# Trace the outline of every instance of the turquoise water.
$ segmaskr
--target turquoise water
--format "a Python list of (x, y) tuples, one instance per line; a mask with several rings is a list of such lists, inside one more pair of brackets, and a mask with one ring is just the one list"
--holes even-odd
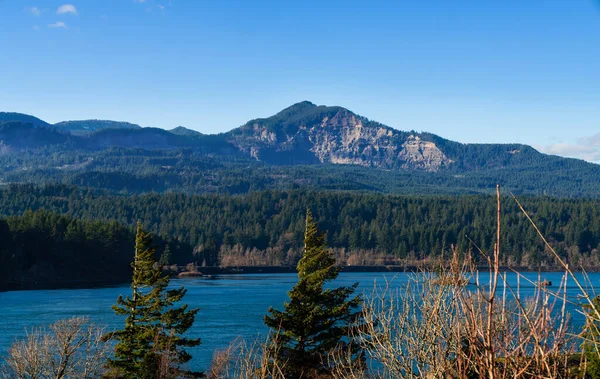
[[(190, 335), (202, 338), (202, 344), (191, 351), (194, 357), (192, 364), (194, 369), (205, 369), (209, 364), (215, 349), (224, 348), (239, 337), (252, 339), (268, 331), (263, 323), (263, 317), (270, 306), (281, 309), (289, 291), (296, 282), (297, 278), (295, 274), (249, 274), (245, 275), (222, 275), (213, 279), (197, 278), (171, 281), (174, 286), (184, 285), (189, 291), (183, 300), (194, 308), (200, 309)], [(111, 308), (119, 294), (128, 295), (130, 291), (128, 284), (123, 286), (83, 289), (16, 291), (0, 293), (0, 355), (4, 353), (14, 340), (23, 336), (26, 328), (47, 324), (60, 319), (75, 316), (86, 316), (95, 322), (106, 325), (109, 330), (119, 329), (123, 324), (123, 318), (116, 316)], [(373, 290), (375, 279), (379, 284), (392, 280), (392, 287), (400, 287), (407, 282), (409, 273), (341, 273), (333, 285), (348, 285), (359, 281), (358, 291), (368, 296)], [(557, 287), (563, 275), (559, 273), (542, 273), (541, 277), (553, 282), (553, 288)], [(568, 281), (568, 297), (576, 303), (579, 291), (572, 281)], [(521, 281), (521, 296), (530, 296), (534, 291), (534, 287)], [(582, 316), (574, 312), (575, 306), (570, 304), (573, 325), (579, 325), (583, 322)], [(600, 288), (600, 274), (590, 274), (591, 282), (596, 288)], [(509, 274), (508, 280), (515, 288), (517, 283), (515, 274)], [(538, 273), (524, 273), (528, 278), (537, 281)], [(486, 275), (481, 274), (480, 283), (486, 283)]]

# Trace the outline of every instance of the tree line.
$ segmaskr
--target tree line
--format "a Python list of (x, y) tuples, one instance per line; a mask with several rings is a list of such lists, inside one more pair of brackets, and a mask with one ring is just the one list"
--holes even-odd
[[(43, 210), (38, 210), (34, 212), (29, 210), (18, 216), (11, 216), (0, 220), (0, 289), (63, 286), (85, 286), (126, 282), (131, 275), (130, 263), (133, 256), (134, 230), (115, 221), (85, 221), (77, 220), (72, 217)], [(156, 242), (162, 253), (167, 249), (174, 263), (178, 258), (182, 264), (188, 263), (192, 248), (184, 244), (158, 238)]]
[[(132, 229), (138, 219), (144, 220), (144, 227), (161, 238), (173, 242), (173, 264), (195, 262), (200, 265), (293, 265), (299, 260), (303, 238), (303, 210), (308, 208), (318, 214), (318, 222), (327, 230), (326, 243), (335, 251), (341, 264), (379, 265), (409, 260), (418, 261), (447, 254), (453, 246), (464, 252), (478, 248), (488, 252), (493, 248), (495, 201), (492, 197), (483, 195), (443, 196), (411, 196), (335, 191), (328, 192), (299, 190), (254, 192), (244, 195), (191, 195), (173, 193), (118, 196), (91, 189), (63, 186), (12, 185), (0, 191), (0, 213), (5, 216), (19, 215), (28, 210), (47, 210), (88, 222), (115, 222)], [(600, 267), (597, 251), (600, 243), (600, 199), (561, 199), (546, 197), (524, 197), (520, 200), (561, 256), (576, 267), (582, 265), (588, 268)], [(503, 248), (503, 263), (536, 269), (553, 265), (535, 232), (511, 198), (503, 198), (502, 229)]]

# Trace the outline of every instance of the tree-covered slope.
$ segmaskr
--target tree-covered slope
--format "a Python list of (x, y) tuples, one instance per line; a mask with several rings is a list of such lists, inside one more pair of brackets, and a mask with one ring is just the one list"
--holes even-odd
[[(68, 216), (42, 210), (33, 211), (25, 210), (16, 212), (14, 217), (0, 218), (0, 283), (0, 290), (26, 288), (66, 286), (89, 286), (103, 284), (126, 282), (131, 276), (130, 262), (132, 261), (135, 236), (132, 228), (121, 225), (113, 221), (81, 221)], [(186, 264), (192, 260), (192, 250), (189, 245), (168, 239), (157, 239), (160, 254), (168, 245), (171, 253), (172, 263)]]
[(107, 120), (97, 120), (86, 120), (64, 121), (54, 124), (57, 129), (76, 135), (87, 135), (96, 131), (106, 129), (141, 129), (141, 126), (127, 122), (123, 122)]
[[(495, 240), (495, 197), (483, 195), (453, 196), (406, 196), (340, 191), (262, 191), (241, 196), (217, 195), (152, 194), (132, 196), (117, 196), (74, 187), (53, 187), (12, 186), (0, 191), (0, 216), (20, 215), (27, 209), (46, 209), (83, 220), (112, 221), (132, 227), (139, 220), (144, 220), (147, 229), (168, 240), (176, 239), (184, 246), (195, 247), (197, 263), (233, 265), (264, 264), (275, 265), (294, 264), (302, 248), (305, 211), (311, 208), (320, 227), (327, 232), (327, 245), (333, 248), (341, 261), (357, 265), (380, 265), (408, 258), (413, 261), (449, 253), (451, 246), (455, 246), (462, 252), (474, 251), (476, 245), (485, 251), (491, 251)], [(581, 264), (597, 270), (600, 266), (598, 255), (600, 245), (600, 200), (571, 200), (541, 197), (521, 197), (522, 202), (549, 241), (574, 268)], [(503, 199), (502, 224), (502, 259), (504, 263), (534, 268), (554, 266), (555, 262), (547, 252), (535, 231), (510, 197)], [(186, 260), (184, 254), (177, 261)]]
[(36, 117), (29, 115), (20, 113), (12, 112), (0, 112), (0, 123), (8, 122), (17, 123), (30, 124), (39, 127), (50, 127), (50, 124)]
[(182, 126), (179, 126), (168, 131), (171, 133), (177, 135), (184, 136), (199, 137), (204, 135), (204, 134), (194, 130), (186, 128)]
[(58, 145), (63, 149), (69, 150), (73, 149), (71, 136), (58, 132), (55, 128), (44, 126), (36, 126), (30, 123), (25, 124), (18, 122), (5, 122), (0, 124), (0, 147), (4, 147), (4, 152), (7, 153), (13, 152), (18, 154), (20, 149), (32, 149)]
[[(207, 135), (180, 127), (168, 131), (156, 128), (141, 128), (133, 124), (97, 120), (60, 123), (55, 126), (39, 126), (17, 122), (4, 122), (0, 132), (0, 182), (62, 183), (107, 189), (120, 192), (179, 191), (190, 193), (243, 193), (255, 190), (297, 188), (336, 189), (404, 193), (486, 193), (499, 182), (506, 189), (517, 193), (572, 197), (600, 197), (600, 166), (579, 160), (541, 154), (530, 146), (515, 144), (462, 144), (432, 134), (398, 130), (367, 119), (341, 107), (318, 106), (309, 102), (301, 102), (285, 109), (271, 117), (253, 120), (227, 133)], [(82, 135), (65, 133), (68, 125), (98, 130)]]

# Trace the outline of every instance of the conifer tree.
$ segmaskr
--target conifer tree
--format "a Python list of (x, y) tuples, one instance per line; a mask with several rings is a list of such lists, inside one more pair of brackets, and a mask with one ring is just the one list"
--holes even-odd
[(350, 328), (357, 327), (360, 317), (357, 309), (361, 300), (359, 296), (352, 297), (358, 283), (351, 286), (326, 289), (324, 285), (338, 276), (339, 270), (335, 265), (335, 259), (325, 246), (325, 234), (319, 232), (316, 222), (312, 218), (311, 212), (307, 210), (303, 256), (297, 264), (298, 282), (288, 294), (291, 301), (284, 303), (284, 312), (270, 308), (264, 323), (275, 331), (272, 341), (276, 358), (285, 371), (285, 378), (307, 378), (328, 375), (333, 368), (328, 361), (328, 355), (336, 349), (346, 351), (351, 350), (357, 363), (362, 360), (358, 353), (358, 346), (348, 339)]
[(159, 259), (159, 264), (162, 266), (168, 266), (171, 262), (171, 253), (169, 244), (167, 243), (165, 248)]
[(167, 289), (170, 279), (156, 262), (156, 251), (151, 233), (143, 231), (139, 221), (137, 227), (134, 260), (132, 264), (133, 274), (131, 287), (132, 295), (124, 298), (121, 294), (113, 308), (118, 315), (126, 316), (124, 329), (111, 334), (111, 338), (117, 341), (115, 348), (114, 358), (109, 361), (109, 365), (114, 369), (117, 376), (123, 378), (166, 378), (186, 376), (198, 376), (201, 374), (182, 371), (180, 365), (190, 360), (191, 356), (184, 348), (199, 345), (200, 340), (187, 338), (182, 335), (193, 325), (197, 309), (189, 310), (187, 305), (174, 306), (182, 299), (186, 292), (185, 288)]

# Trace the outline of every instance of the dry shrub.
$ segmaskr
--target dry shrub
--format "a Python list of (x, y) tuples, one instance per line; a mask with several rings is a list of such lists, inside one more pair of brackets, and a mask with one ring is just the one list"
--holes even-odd
[[(408, 283), (400, 289), (393, 290), (390, 282), (379, 286), (364, 304), (364, 317), (367, 327), (354, 336), (359, 340), (370, 361), (371, 370), (369, 376), (385, 378), (541, 378), (565, 377), (569, 375), (568, 357), (577, 351), (577, 339), (567, 333), (568, 317), (564, 308), (564, 294), (550, 293), (540, 286), (533, 297), (522, 300), (517, 296), (512, 300), (507, 300), (507, 295), (510, 291), (503, 278), (502, 293), (497, 302), (489, 303), (489, 287), (481, 285), (464, 285), (463, 281), (451, 284), (446, 280), (440, 282), (440, 275), (422, 272), (411, 276)], [(353, 379), (368, 376), (366, 372), (349, 371), (337, 373), (335, 377)], [(336, 356), (336, 361), (343, 362), (343, 356)], [(562, 283), (558, 291), (564, 291), (565, 287)]]
[(285, 362), (281, 362), (276, 358), (278, 355), (276, 349), (277, 344), (271, 335), (263, 339), (258, 338), (251, 342), (241, 339), (232, 342), (227, 348), (215, 352), (208, 375), (208, 379), (286, 379), (283, 373), (284, 372)]
[(104, 329), (89, 323), (88, 319), (81, 317), (72, 318), (58, 321), (47, 327), (35, 328), (27, 332), (26, 337), (13, 343), (5, 358), (1, 374), (3, 378), (41, 379), (52, 378), (58, 379), (67, 378), (89, 379), (100, 377), (104, 371), (105, 360), (110, 352), (110, 346), (102, 340)]
[(448, 286), (435, 284), (437, 279), (431, 274), (423, 273), (419, 275), (414, 275), (406, 286), (393, 292), (389, 282), (383, 287), (377, 288), (364, 304), (363, 315), (367, 327), (356, 336), (371, 359), (378, 363), (385, 373), (394, 377), (419, 377), (424, 373), (443, 373), (448, 371), (449, 359), (459, 348), (452, 329), (457, 322), (458, 314), (454, 308), (457, 304), (452, 301), (453, 293)]

